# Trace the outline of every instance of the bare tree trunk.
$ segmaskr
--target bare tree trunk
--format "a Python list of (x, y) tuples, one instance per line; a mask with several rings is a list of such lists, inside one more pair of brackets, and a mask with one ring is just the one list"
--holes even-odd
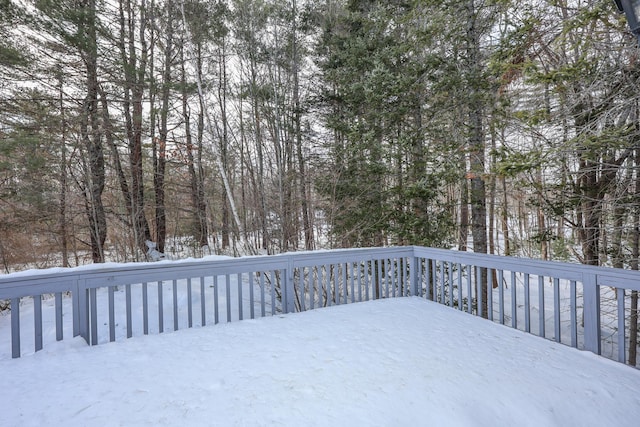
[(64, 98), (63, 77), (61, 72), (58, 72), (58, 79), (61, 136), (61, 156), (60, 179), (59, 212), (59, 230), (62, 258), (62, 267), (69, 267), (68, 246), (67, 215), (67, 158), (66, 135), (66, 122), (64, 103)]
[[(480, 45), (476, 19), (475, 0), (468, 0), (466, 4), (467, 10), (467, 51), (469, 64), (470, 82), (469, 113), (470, 133), (468, 143), (470, 159), (470, 172), (469, 176), (471, 185), (470, 196), (472, 220), (472, 233), (475, 253), (487, 253), (487, 223), (485, 177), (485, 148), (483, 124), (483, 107), (481, 97), (481, 92), (478, 88), (481, 78)], [(481, 269), (481, 274), (478, 278), (480, 285), (480, 292), (484, 302), (481, 315), (486, 318), (488, 314), (487, 305), (487, 269)]]
[[(207, 220), (207, 207), (205, 193), (203, 160), (202, 158), (204, 150), (204, 136), (205, 108), (202, 97), (198, 96), (198, 102), (199, 108), (198, 112), (197, 131), (197, 154), (195, 167), (196, 175), (197, 198), (196, 202), (199, 228), (200, 229), (201, 242), (208, 246), (209, 228)], [(202, 78), (202, 48), (201, 44), (197, 44), (196, 49), (196, 71), (200, 82)]]
[[(188, 98), (185, 66), (184, 49), (180, 48), (181, 74), (182, 102), (182, 113), (184, 122), (185, 130), (187, 166), (189, 172), (190, 182), (191, 201), (193, 206), (193, 218), (192, 235), (201, 248), (208, 246), (208, 228), (206, 212), (206, 200), (205, 202), (200, 161), (196, 172), (196, 160), (193, 154), (195, 149), (200, 155), (202, 148), (202, 143), (201, 132), (198, 131), (199, 136), (197, 148), (193, 144), (193, 137), (191, 131), (191, 122)], [(200, 64), (201, 56), (200, 44), (197, 47), (197, 63)], [(198, 73), (200, 68), (198, 64)]]
[[(227, 92), (228, 88), (226, 50), (226, 41), (223, 37), (221, 44), (218, 48), (218, 55), (219, 71), (218, 78), (219, 82), (218, 87), (218, 102), (220, 109), (222, 125), (222, 131), (219, 139), (221, 158), (225, 174), (229, 169), (229, 161), (228, 148), (229, 144), (228, 133), (227, 100)], [(223, 188), (224, 196), (221, 202), (222, 206), (222, 216), (221, 241), (222, 249), (227, 249), (230, 245), (230, 209), (226, 189)]]
[[(261, 120), (257, 96), (254, 92), (252, 95), (252, 102), (254, 123), (258, 165), (258, 170), (257, 185), (258, 183), (257, 193), (259, 210), (258, 214), (262, 238), (261, 243), (262, 249), (268, 249), (268, 243), (270, 239), (267, 227), (267, 222), (266, 217), (267, 213), (264, 182), (264, 163), (263, 144)], [(255, 60), (251, 54), (250, 61), (251, 80), (250, 84), (252, 91), (256, 88), (257, 82), (257, 74)]]
[[(151, 235), (145, 212), (142, 154), (142, 124), (144, 81), (147, 58), (147, 50), (145, 38), (146, 14), (144, 5), (138, 9), (140, 14), (139, 42), (141, 46), (136, 46), (135, 35), (135, 16), (131, 0), (120, 0), (119, 4), (120, 20), (120, 52), (125, 76), (124, 99), (124, 110), (129, 150), (129, 163), (131, 175), (130, 195), (131, 207), (131, 223), (134, 231), (135, 245), (142, 253), (146, 253), (146, 241), (151, 239)], [(138, 61), (137, 48), (141, 51), (140, 65)]]
[(86, 209), (89, 222), (92, 259), (95, 263), (105, 262), (104, 246), (107, 232), (106, 216), (102, 199), (102, 195), (105, 185), (105, 169), (103, 149), (97, 107), (98, 99), (97, 54), (96, 6), (94, 0), (90, 0), (86, 6), (86, 20), (84, 28), (86, 40), (86, 49), (82, 52), (87, 74), (87, 93), (84, 103), (84, 113), (81, 126), (81, 132), (89, 157), (89, 174), (86, 184), (85, 194), (86, 198)]
[(173, 6), (170, 0), (165, 5), (167, 11), (166, 22), (166, 35), (164, 57), (164, 68), (162, 78), (162, 104), (160, 112), (160, 122), (159, 137), (152, 140), (153, 149), (155, 206), (156, 237), (157, 249), (160, 253), (165, 253), (165, 246), (167, 230), (166, 221), (165, 190), (166, 162), (166, 146), (168, 134), (168, 127), (167, 123), (168, 119), (171, 78), (171, 74), (173, 50)]
[(296, 149), (298, 168), (298, 180), (301, 204), (302, 216), (302, 223), (304, 234), (305, 249), (310, 250), (314, 249), (314, 237), (312, 225), (310, 219), (308, 202), (309, 198), (305, 165), (302, 146), (301, 109), (299, 85), (299, 68), (300, 64), (298, 44), (297, 23), (297, 1), (293, 0), (292, 4), (293, 12), (293, 41), (292, 45), (293, 53), (293, 91), (294, 113), (294, 120), (296, 143)]

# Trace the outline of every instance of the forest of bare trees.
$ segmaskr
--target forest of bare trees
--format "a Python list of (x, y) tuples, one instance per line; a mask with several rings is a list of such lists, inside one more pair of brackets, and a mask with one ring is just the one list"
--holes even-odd
[(638, 269), (640, 233), (639, 52), (636, 41), (610, 0), (511, 1), (507, 0), (319, 0), (28, 0), (0, 2), (0, 262), (4, 272), (30, 267), (72, 266), (89, 262), (147, 260), (148, 241), (170, 257), (268, 253), (321, 248), (416, 244)]

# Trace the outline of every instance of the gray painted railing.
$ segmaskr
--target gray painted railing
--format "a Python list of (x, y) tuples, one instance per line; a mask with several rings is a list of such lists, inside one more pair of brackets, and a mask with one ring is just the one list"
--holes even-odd
[[(12, 357), (20, 357), (25, 336), (31, 335), (35, 351), (41, 350), (46, 340), (43, 316), (43, 300), (55, 326), (55, 340), (66, 338), (64, 328), (92, 345), (138, 335), (165, 332), (167, 322), (172, 321), (171, 330), (218, 323), (375, 299), (405, 296), (419, 296), (475, 314), (487, 309), (489, 320), (625, 362), (628, 345), (629, 291), (640, 291), (640, 272), (419, 247), (393, 247), (290, 253), (272, 256), (132, 264), (23, 273), (0, 276), (0, 301), (10, 301), (10, 312), (2, 314), (11, 318), (11, 337), (0, 336), (0, 346), (10, 345)], [(28, 320), (34, 324), (31, 332), (22, 327), (21, 306), (34, 311)], [(478, 293), (483, 271), (488, 279), (490, 292), (485, 295)]]

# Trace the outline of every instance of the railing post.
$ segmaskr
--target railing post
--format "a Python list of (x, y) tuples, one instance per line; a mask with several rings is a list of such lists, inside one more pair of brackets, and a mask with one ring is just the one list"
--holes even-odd
[(89, 346), (91, 344), (89, 330), (89, 322), (88, 291), (85, 286), (80, 286), (80, 280), (77, 278), (74, 279), (73, 304), (74, 336), (82, 336)]
[(415, 253), (415, 248), (410, 255), (410, 272), (411, 294), (413, 296), (419, 296), (419, 291), (419, 260)]
[(584, 305), (583, 309), (584, 319), (584, 341), (585, 349), (599, 355), (601, 353), (600, 330), (600, 290), (597, 281), (597, 275), (586, 273), (583, 277), (583, 293)]
[(287, 257), (287, 267), (285, 271), (285, 275), (283, 283), (284, 287), (283, 292), (283, 309), (285, 313), (291, 313), (295, 312), (295, 308), (294, 277), (294, 267), (293, 258), (290, 254)]
[(21, 354), (20, 329), (20, 298), (12, 298), (10, 302), (11, 312), (10, 311), (11, 319), (11, 328), (12, 350), (12, 358), (19, 358)]

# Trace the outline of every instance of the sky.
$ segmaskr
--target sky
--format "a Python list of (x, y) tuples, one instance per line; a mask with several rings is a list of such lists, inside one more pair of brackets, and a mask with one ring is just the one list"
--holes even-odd
[(365, 302), (146, 336), (90, 347), (80, 338), (49, 344), (44, 350), (15, 359), (1, 359), (0, 414), (4, 426), (64, 425), (69, 426), (170, 426), (174, 425), (247, 426), (469, 426), (637, 426), (640, 419), (640, 370), (484, 320), (420, 298), (408, 297)]

